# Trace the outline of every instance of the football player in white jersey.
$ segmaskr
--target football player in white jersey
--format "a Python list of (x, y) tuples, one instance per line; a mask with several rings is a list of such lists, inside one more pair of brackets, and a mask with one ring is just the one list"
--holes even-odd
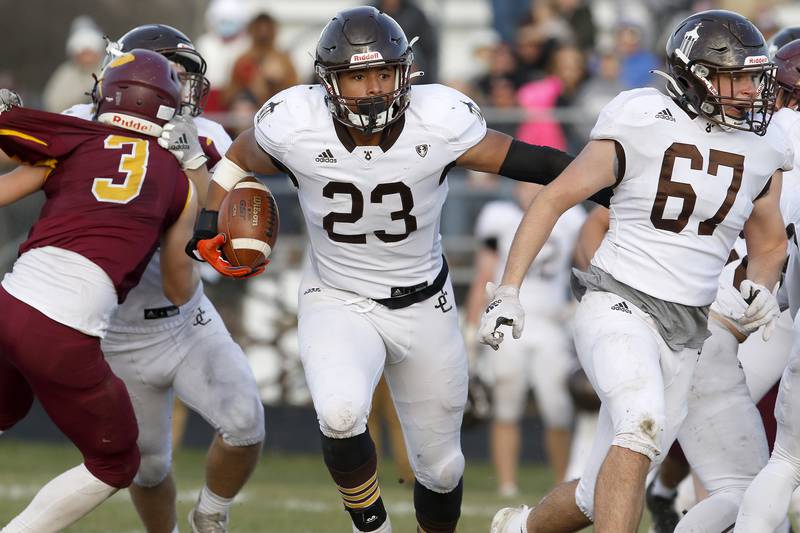
[(635, 532), (641, 518), (646, 473), (666, 453), (686, 415), (686, 400), (700, 347), (709, 335), (707, 319), (721, 272), (737, 236), (743, 229), (750, 259), (741, 292), (750, 303), (740, 324), (753, 331), (778, 316), (778, 304), (770, 289), (777, 283), (786, 253), (786, 236), (779, 209), (782, 169), (792, 169), (793, 149), (778, 130), (767, 130), (774, 106), (774, 78), (764, 39), (752, 23), (734, 12), (714, 10), (692, 15), (677, 25), (667, 44), (668, 96), (651, 88), (623, 92), (604, 108), (591, 134), (591, 141), (565, 172), (537, 196), (520, 225), (500, 287), (482, 319), (479, 338), (496, 348), (502, 340), (499, 325), (511, 325), (518, 339), (524, 326), (524, 311), (517, 299), (519, 284), (560, 214), (601, 188), (614, 185), (610, 228), (586, 273), (576, 272), (574, 283), (581, 300), (575, 317), (575, 342), (581, 364), (602, 402), (593, 453), (581, 479), (557, 486), (535, 509), (502, 509), (493, 519), (493, 531), (578, 531), (594, 522), (596, 532)]
[[(556, 481), (563, 480), (569, 459), (570, 441), (573, 407), (567, 387), (567, 379), (575, 364), (570, 346), (571, 340), (563, 324), (568, 312), (569, 271), (576, 241), (586, 214), (582, 206), (575, 206), (560, 218), (537, 260), (527, 274), (520, 299), (526, 307), (526, 315), (536, 317), (536, 326), (527, 330), (520, 343), (515, 343), (504, 350), (503, 357), (492, 357), (489, 362), (492, 376), (492, 400), (493, 418), (490, 437), (491, 449), (501, 495), (511, 496), (517, 494), (517, 470), (520, 448), (519, 422), (525, 411), (528, 391), (532, 386), (545, 427), (545, 445)], [(475, 234), (482, 246), (475, 259), (476, 270), (466, 304), (467, 331), (475, 331), (486, 304), (485, 286), (487, 282), (499, 282), (513, 237), (526, 208), (541, 189), (541, 185), (520, 182), (514, 189), (515, 200), (501, 200), (488, 203), (478, 215)]]
[(553, 179), (573, 158), (555, 149), (528, 145), (487, 128), (478, 107), (464, 94), (441, 85), (411, 85), (412, 47), (399, 25), (389, 16), (365, 5), (338, 13), (323, 29), (316, 49), (316, 69), (322, 84), (295, 86), (276, 95), (257, 113), (254, 128), (239, 135), (214, 173), (206, 204), (187, 252), (197, 252), (223, 274), (235, 276), (256, 274), (264, 267), (231, 267), (218, 249), (226, 237), (217, 233), (215, 212), (226, 192), (247, 174), (284, 171), (295, 183), (309, 234), (311, 259), (299, 291), (299, 334), (301, 357), (320, 426), (324, 459), (353, 523), (354, 531), (391, 531), (391, 527), (380, 495), (375, 450), (366, 425), (373, 390), (383, 372), (398, 411), (415, 477), (414, 503), (421, 532), (454, 532), (460, 513), (464, 459), (460, 446), (460, 429), (467, 392), (467, 361), (454, 304), (453, 289), (442, 253), (439, 219), (448, 188), (446, 172), (455, 165), (529, 181)]
[[(788, 362), (781, 379), (774, 415), (778, 424), (775, 444), (769, 461), (748, 487), (736, 520), (735, 532), (760, 533), (773, 532), (785, 520), (793, 492), (800, 484), (800, 431), (798, 427), (798, 414), (800, 410), (800, 396), (797, 392), (800, 363), (800, 327), (797, 311), (800, 306), (800, 267), (796, 233), (792, 232), (789, 242), (790, 255), (785, 278), (785, 291), (791, 313), (794, 319), (793, 343)], [(791, 114), (797, 122), (800, 99), (800, 40), (794, 40), (780, 48), (775, 55), (775, 62), (778, 67), (779, 103), (787, 109), (780, 112)], [(800, 133), (796, 129), (786, 134), (796, 145), (800, 145)], [(793, 217), (791, 223), (800, 224), (800, 215), (795, 211), (783, 215)], [(786, 177), (795, 180), (793, 184), (797, 189), (800, 176), (795, 171)]]
[[(257, 464), (265, 434), (263, 408), (255, 380), (245, 355), (231, 337), (215, 308), (205, 295), (197, 266), (184, 274), (194, 279), (194, 294), (188, 303), (176, 308), (165, 298), (160, 271), (160, 254), (156, 252), (147, 267), (138, 286), (133, 289), (114, 316), (102, 344), (102, 349), (111, 368), (125, 383), (130, 394), (139, 426), (140, 468), (130, 488), (131, 498), (148, 533), (167, 533), (177, 530), (175, 483), (171, 471), (172, 448), (171, 433), (173, 394), (204, 418), (217, 432), (210, 447), (206, 464), (206, 482), (188, 519), (193, 532), (226, 531), (230, 505)], [(108, 46), (109, 59), (136, 48), (151, 49), (167, 57), (179, 71), (184, 91), (184, 115), (168, 125), (160, 143), (174, 153), (199, 191), (201, 203), (208, 186), (208, 167), (213, 167), (231, 144), (231, 139), (220, 124), (200, 116), (208, 88), (204, 60), (194, 49), (192, 42), (179, 30), (163, 24), (150, 24), (134, 28)], [(92, 106), (81, 104), (71, 108), (64, 113), (89, 119), (93, 112)]]

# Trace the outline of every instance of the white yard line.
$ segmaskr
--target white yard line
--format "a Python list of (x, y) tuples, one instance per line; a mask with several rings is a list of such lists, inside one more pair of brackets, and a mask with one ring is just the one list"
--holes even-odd
[[(314, 500), (307, 500), (296, 498), (279, 498), (271, 497), (262, 501), (258, 501), (257, 504), (266, 508), (292, 510), (315, 513), (322, 513), (341, 510), (341, 504), (337, 502)], [(26, 484), (6, 484), (0, 483), (0, 500), (12, 501), (25, 500), (30, 500), (41, 487), (40, 485)], [(490, 517), (497, 511), (498, 506), (463, 504), (461, 516)], [(415, 513), (412, 504), (408, 502), (399, 502), (397, 503), (387, 503), (387, 508), (390, 515), (410, 516)], [(182, 503), (194, 503), (202, 487), (179, 491), (177, 495), (178, 501)], [(117, 503), (130, 504), (129, 496), (123, 490), (112, 496), (109, 501)], [(256, 503), (251, 494), (245, 491), (237, 496), (235, 504), (242, 504), (248, 502)]]

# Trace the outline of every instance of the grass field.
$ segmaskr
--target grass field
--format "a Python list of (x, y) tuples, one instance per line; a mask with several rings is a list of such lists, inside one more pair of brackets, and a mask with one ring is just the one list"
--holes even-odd
[[(329, 479), (319, 456), (283, 455), (267, 453), (232, 510), (231, 532), (240, 533), (273, 532), (288, 533), (350, 532), (349, 520)], [(81, 462), (79, 454), (70, 446), (19, 441), (0, 437), (0, 526), (25, 507), (42, 484), (58, 473)], [(465, 491), (459, 533), (486, 533), (492, 516), (498, 508), (512, 504), (537, 502), (552, 484), (547, 469), (537, 466), (524, 466), (521, 478), (521, 489), (526, 496), (516, 501), (503, 500), (496, 496), (492, 469), (487, 463), (471, 461), (465, 473)], [(130, 533), (143, 531), (126, 491), (121, 491), (79, 523), (66, 531), (73, 533)], [(179, 492), (178, 509), (181, 531), (188, 531), (185, 519), (203, 483), (203, 451), (188, 449), (179, 451), (174, 459)], [(382, 491), (396, 532), (402, 533), (415, 531), (411, 491), (395, 482), (394, 466), (384, 460), (381, 469)]]

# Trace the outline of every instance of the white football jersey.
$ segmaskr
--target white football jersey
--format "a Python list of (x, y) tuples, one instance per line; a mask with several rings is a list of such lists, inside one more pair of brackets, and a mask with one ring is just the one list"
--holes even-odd
[(621, 179), (615, 188), (610, 207), (610, 228), (591, 262), (619, 281), (656, 298), (689, 306), (706, 306), (714, 300), (720, 275), (736, 239), (753, 209), (753, 202), (762, 193), (776, 170), (793, 168), (793, 148), (777, 128), (769, 128), (764, 137), (738, 130), (726, 131), (701, 117), (692, 118), (671, 99), (655, 89), (647, 88), (622, 92), (604, 108), (591, 134), (593, 140), (608, 139), (618, 142)]
[[(586, 210), (579, 205), (568, 210), (559, 218), (550, 235), (528, 271), (520, 290), (520, 299), (527, 315), (542, 315), (557, 317), (569, 299), (569, 287), (570, 267), (576, 242), (581, 228), (586, 218)], [(497, 244), (497, 251), (500, 260), (494, 279), (498, 284), (502, 276), (515, 233), (524, 215), (524, 210), (514, 201), (494, 201), (485, 205), (479, 214), (476, 225), (476, 238), (481, 241), (494, 240)]]
[(345, 128), (332, 118), (325, 101), (325, 91), (320, 85), (299, 85), (277, 94), (264, 105), (255, 118), (255, 137), (261, 148), (287, 168), (298, 189), (298, 196), (309, 234), (312, 264), (325, 284), (375, 299), (390, 298), (395, 289), (433, 282), (442, 267), (442, 248), (439, 228), (441, 211), (448, 191), (446, 172), (458, 157), (481, 140), (486, 132), (485, 122), (474, 102), (456, 90), (440, 85), (414, 85), (409, 92), (410, 104), (399, 120), (388, 132), (381, 146), (355, 146)]
[(788, 303), (792, 316), (796, 316), (800, 303), (800, 249), (796, 232), (800, 227), (800, 112), (784, 108), (776, 112), (769, 127), (776, 127), (780, 128), (786, 139), (790, 140), (795, 150), (794, 168), (790, 171), (784, 172), (781, 199), (781, 210), (789, 236), (788, 249), (789, 259), (783, 282), (782, 292), (779, 296), (779, 301)]
[[(110, 334), (118, 332), (141, 333), (168, 329), (187, 319), (164, 295), (160, 265), (160, 253), (156, 250), (147, 266), (138, 285), (130, 291), (124, 303), (117, 308), (108, 329)], [(213, 144), (219, 154), (224, 156), (232, 142), (231, 138), (220, 124), (203, 117), (194, 117), (194, 122), (198, 129), (198, 134)], [(64, 111), (65, 114), (88, 120), (92, 120), (93, 108), (91, 104), (78, 104)], [(195, 302), (202, 291), (201, 282), (189, 304)]]

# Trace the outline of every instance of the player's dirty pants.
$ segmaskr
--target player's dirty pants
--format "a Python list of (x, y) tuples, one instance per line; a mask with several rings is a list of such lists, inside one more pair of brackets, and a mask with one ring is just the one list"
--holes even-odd
[(688, 400), (688, 414), (678, 434), (678, 439), (691, 467), (710, 496), (699, 503), (680, 521), (675, 531), (681, 533), (717, 533), (725, 530), (734, 523), (745, 490), (755, 476), (767, 462), (769, 455), (766, 438), (760, 416), (745, 384), (745, 375), (737, 360), (738, 341), (728, 329), (711, 319), (708, 326), (713, 335), (706, 340), (696, 367)]
[(186, 319), (163, 331), (146, 333), (111, 333), (101, 342), (106, 359), (116, 374), (126, 383), (140, 427), (138, 443), (142, 454), (141, 466), (134, 481), (138, 486), (151, 487), (160, 484), (171, 471), (172, 456), (171, 424), (174, 392), (189, 408), (201, 415), (222, 437), (226, 444), (236, 447), (256, 444), (264, 440), (265, 433), (264, 412), (255, 379), (243, 350), (234, 342), (215, 308), (199, 289), (196, 305), (189, 306)]
[(139, 451), (136, 445), (137, 425), (129, 397), (122, 381), (113, 374), (103, 358), (99, 338), (86, 335), (50, 319), (35, 309), (16, 299), (0, 287), (0, 308), (5, 313), (0, 325), (0, 431), (13, 426), (27, 414), (35, 395), (55, 424), (76, 445), (83, 455), (86, 468), (96, 477), (110, 486), (124, 488), (130, 484), (139, 466)]
[(612, 293), (589, 290), (579, 304), (575, 319), (575, 343), (580, 362), (602, 403), (599, 416), (598, 428), (591, 454), (576, 491), (576, 505), (592, 520), (594, 511), (594, 491), (598, 473), (611, 445), (626, 448), (651, 458), (653, 468), (659, 463), (671, 445), (686, 414), (686, 400), (698, 354), (697, 349), (671, 350), (658, 332), (653, 319), (630, 302)]
[(451, 492), (457, 485), (463, 473), (464, 461), (460, 446), (460, 428), (467, 392), (467, 360), (454, 303), (452, 285), (448, 279), (442, 292), (426, 300), (401, 309), (393, 310), (355, 294), (326, 287), (316, 276), (307, 274), (300, 287), (299, 334), (301, 357), (322, 433), (331, 438), (346, 438), (364, 433), (374, 390), (383, 372), (392, 395), (403, 430), (410, 462), (416, 478), (424, 487), (439, 493)]
[(773, 532), (786, 517), (793, 491), (800, 485), (800, 313), (794, 320), (794, 339), (790, 357), (781, 379), (778, 397), (775, 408), (775, 417), (778, 424), (775, 445), (768, 463), (749, 486), (746, 492), (737, 518), (735, 531), (749, 533)]

